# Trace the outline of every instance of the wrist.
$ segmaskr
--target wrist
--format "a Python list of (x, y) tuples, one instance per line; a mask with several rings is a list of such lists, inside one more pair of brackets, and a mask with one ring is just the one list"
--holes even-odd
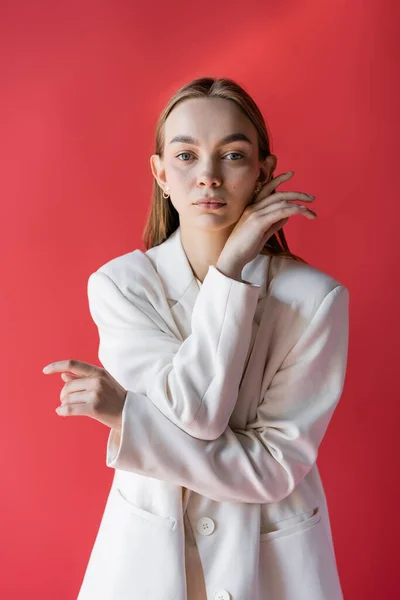
[(239, 267), (230, 265), (226, 265), (222, 262), (218, 262), (215, 266), (221, 273), (230, 278), (242, 282), (241, 275), (242, 271), (242, 267)]

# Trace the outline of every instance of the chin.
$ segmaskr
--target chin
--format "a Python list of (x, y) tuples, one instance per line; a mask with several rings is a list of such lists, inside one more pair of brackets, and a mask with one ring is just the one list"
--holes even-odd
[[(226, 218), (227, 216), (222, 217), (221, 215), (211, 214), (204, 214), (194, 219), (188, 219), (183, 221), (183, 226), (191, 229), (195, 229), (199, 230), (212, 232), (226, 229), (230, 227), (233, 228), (239, 219)], [(182, 225), (182, 221), (180, 218), (180, 222)]]

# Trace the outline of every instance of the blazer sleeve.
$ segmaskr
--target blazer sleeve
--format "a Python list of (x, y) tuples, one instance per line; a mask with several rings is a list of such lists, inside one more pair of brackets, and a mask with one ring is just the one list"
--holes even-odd
[(315, 464), (319, 447), (341, 394), (344, 383), (348, 349), (348, 313), (349, 295), (346, 287), (339, 285), (327, 294), (298, 341), (288, 354), (273, 379), (258, 408), (256, 419), (243, 429), (232, 430), (228, 425), (218, 439), (206, 441), (193, 438), (166, 418), (155, 405), (142, 396), (129, 390), (123, 410), (121, 430), (111, 429), (108, 440), (106, 462), (108, 466), (172, 482), (195, 491), (216, 501), (234, 501), (252, 503), (270, 503), (279, 501), (289, 495)]
[[(196, 438), (204, 440), (217, 439), (225, 429), (235, 406), (244, 365), (251, 338), (252, 325), (259, 295), (259, 286), (245, 283), (227, 277), (211, 264), (197, 297), (191, 317), (192, 332), (183, 342), (170, 332), (162, 321), (162, 311), (155, 309), (147, 299), (131, 293), (128, 298), (107, 274), (97, 271), (90, 276), (88, 282), (88, 295), (90, 312), (99, 332), (99, 360), (107, 371), (127, 390), (141, 392), (140, 402), (149, 402), (176, 427)], [(128, 401), (124, 412), (134, 411), (130, 418), (135, 419), (136, 408)], [(143, 292), (143, 282), (139, 287)]]

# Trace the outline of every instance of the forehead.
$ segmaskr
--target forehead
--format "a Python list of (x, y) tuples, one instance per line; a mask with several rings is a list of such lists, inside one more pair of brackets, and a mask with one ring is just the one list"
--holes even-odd
[(165, 140), (167, 145), (175, 135), (187, 135), (198, 138), (203, 143), (211, 142), (231, 133), (239, 131), (246, 134), (250, 139), (255, 141), (257, 137), (257, 132), (253, 124), (250, 120), (233, 101), (220, 98), (196, 98), (183, 101), (174, 108), (168, 116), (165, 123)]

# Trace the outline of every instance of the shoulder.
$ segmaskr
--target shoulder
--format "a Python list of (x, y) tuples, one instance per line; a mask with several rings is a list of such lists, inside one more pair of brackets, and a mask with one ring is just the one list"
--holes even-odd
[(166, 314), (166, 301), (161, 283), (154, 265), (144, 252), (139, 249), (135, 250), (113, 258), (98, 267), (89, 277), (87, 283), (87, 292), (89, 304), (94, 312), (98, 306), (98, 312), (103, 313), (105, 309), (110, 313), (116, 312), (125, 316), (127, 320), (137, 317), (139, 311), (149, 317), (154, 321), (159, 321), (158, 313)]
[(349, 296), (348, 289), (337, 279), (325, 272), (311, 265), (288, 258), (274, 256), (270, 261), (267, 282), (266, 302), (263, 307), (262, 314), (266, 313), (266, 325), (271, 331), (272, 338), (283, 350), (284, 354), (296, 345), (305, 336), (307, 331), (312, 332), (319, 330), (320, 332), (341, 331), (347, 328), (348, 316)]
[(140, 290), (146, 289), (148, 286), (157, 281), (156, 272), (152, 263), (144, 252), (138, 249), (113, 258), (98, 267), (96, 271), (90, 275), (89, 280), (108, 278), (124, 293), (134, 293)]
[(318, 306), (326, 296), (333, 290), (339, 286), (347, 290), (347, 288), (342, 283), (331, 275), (309, 264), (283, 257), (274, 256), (270, 263), (269, 284), (270, 293), (283, 301), (294, 302), (297, 300), (301, 302), (315, 302)]
[(102, 323), (105, 328), (111, 323), (116, 326), (120, 327), (122, 322), (124, 327), (134, 324), (137, 328), (146, 328), (155, 323), (162, 331), (169, 331), (168, 326), (165, 321), (165, 315), (168, 314), (166, 302), (161, 283), (154, 266), (146, 254), (139, 249), (135, 250), (113, 258), (98, 267), (89, 277), (87, 283), (87, 292), (90, 310), (96, 323)]

